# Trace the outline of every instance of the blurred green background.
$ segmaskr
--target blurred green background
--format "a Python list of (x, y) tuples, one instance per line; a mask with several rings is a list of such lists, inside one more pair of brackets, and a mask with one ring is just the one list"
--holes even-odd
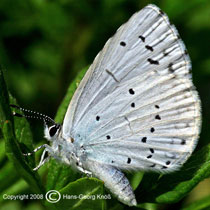
[[(79, 71), (83, 68), (91, 64), (94, 58), (101, 49), (109, 37), (113, 35), (120, 25), (128, 20), (131, 15), (148, 4), (153, 3), (160, 7), (166, 13), (177, 28), (188, 50), (192, 61), (193, 71), (193, 79), (202, 101), (202, 108), (203, 122), (201, 138), (198, 147), (199, 148), (208, 143), (210, 139), (210, 131), (209, 127), (210, 117), (210, 9), (210, 0), (193, 0), (189, 1), (177, 0), (148, 1), (144, 0), (58, 0), (53, 1), (45, 0), (0, 0), (0, 62), (9, 90), (22, 107), (38, 111), (54, 117), (58, 107), (62, 100), (69, 85)], [(24, 204), (20, 201), (7, 202), (9, 204), (1, 204), (5, 210), (6, 205), (12, 205), (15, 209), (26, 207), (29, 209), (37, 208), (42, 209), (41, 205), (35, 201)], [(43, 127), (42, 123), (33, 121), (31, 126), (36, 143), (43, 139)], [(192, 199), (195, 199), (204, 192), (210, 193), (207, 189), (210, 185), (207, 181), (203, 187), (198, 188), (191, 195)]]

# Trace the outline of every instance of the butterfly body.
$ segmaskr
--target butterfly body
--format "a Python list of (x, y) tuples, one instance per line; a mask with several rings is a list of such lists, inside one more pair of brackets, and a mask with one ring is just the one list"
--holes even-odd
[[(61, 136), (62, 131), (58, 132), (56, 137), (56, 141), (53, 141), (51, 148), (45, 148), (45, 151), (49, 152), (50, 156), (51, 156), (60, 161), (68, 165), (87, 175), (95, 176), (104, 181), (105, 186), (122, 202), (130, 206), (136, 205), (137, 203), (132, 188), (129, 183), (128, 179), (125, 176), (123, 172), (112, 166), (99, 163), (92, 161), (88, 159), (88, 154), (85, 147), (81, 145), (74, 144), (75, 140), (70, 139), (66, 139)], [(45, 137), (51, 141), (53, 140), (48, 136), (47, 128)], [(90, 151), (93, 152), (95, 151)]]

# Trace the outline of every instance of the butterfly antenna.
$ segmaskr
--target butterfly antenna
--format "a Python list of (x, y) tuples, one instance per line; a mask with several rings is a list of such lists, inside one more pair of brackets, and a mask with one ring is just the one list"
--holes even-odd
[(54, 123), (56, 122), (51, 118), (48, 116), (38, 112), (34, 111), (19, 107), (19, 106), (12, 104), (10, 104), (10, 107), (15, 108), (19, 110), (30, 114), (31, 115), (16, 113), (18, 112), (13, 112), (13, 116), (22, 117), (28, 118), (39, 119), (44, 120), (45, 125), (47, 120), (49, 122), (50, 122), (56, 125), (58, 123)]

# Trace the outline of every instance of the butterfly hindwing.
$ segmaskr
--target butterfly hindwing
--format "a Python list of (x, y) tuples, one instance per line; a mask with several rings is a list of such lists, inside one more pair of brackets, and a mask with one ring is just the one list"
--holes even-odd
[[(83, 143), (89, 153), (89, 158), (101, 162), (114, 165), (118, 168), (136, 170), (160, 170), (166, 167), (166, 161), (168, 170), (175, 170), (184, 162), (194, 149), (198, 137), (200, 120), (199, 107), (197, 94), (192, 89), (192, 83), (186, 78), (179, 79), (172, 76), (174, 75), (162, 76), (155, 74), (148, 77), (148, 81), (143, 77), (144, 85), (149, 86), (144, 88), (133, 81), (126, 86), (122, 86), (111, 95), (100, 102), (94, 109), (95, 113), (89, 113), (89, 117), (94, 119), (93, 121), (85, 119), (83, 126), (88, 128), (91, 132), (86, 138), (92, 140)], [(95, 121), (94, 116), (99, 116), (98, 125), (97, 129), (90, 126)], [(103, 104), (107, 105), (104, 110), (99, 107)], [(132, 95), (129, 91), (131, 88), (136, 93)], [(128, 158), (132, 160), (127, 163)], [(139, 82), (142, 82), (140, 77)]]

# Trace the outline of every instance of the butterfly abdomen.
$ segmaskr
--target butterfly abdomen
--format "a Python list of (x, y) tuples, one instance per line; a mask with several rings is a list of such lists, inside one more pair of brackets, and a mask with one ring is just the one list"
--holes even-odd
[(130, 206), (134, 206), (137, 205), (136, 199), (132, 189), (127, 178), (126, 177), (122, 172), (114, 167), (107, 165), (102, 164), (90, 161), (89, 161), (86, 167), (88, 167), (88, 170), (91, 170), (94, 176), (95, 176), (104, 181), (104, 184), (121, 202)]

